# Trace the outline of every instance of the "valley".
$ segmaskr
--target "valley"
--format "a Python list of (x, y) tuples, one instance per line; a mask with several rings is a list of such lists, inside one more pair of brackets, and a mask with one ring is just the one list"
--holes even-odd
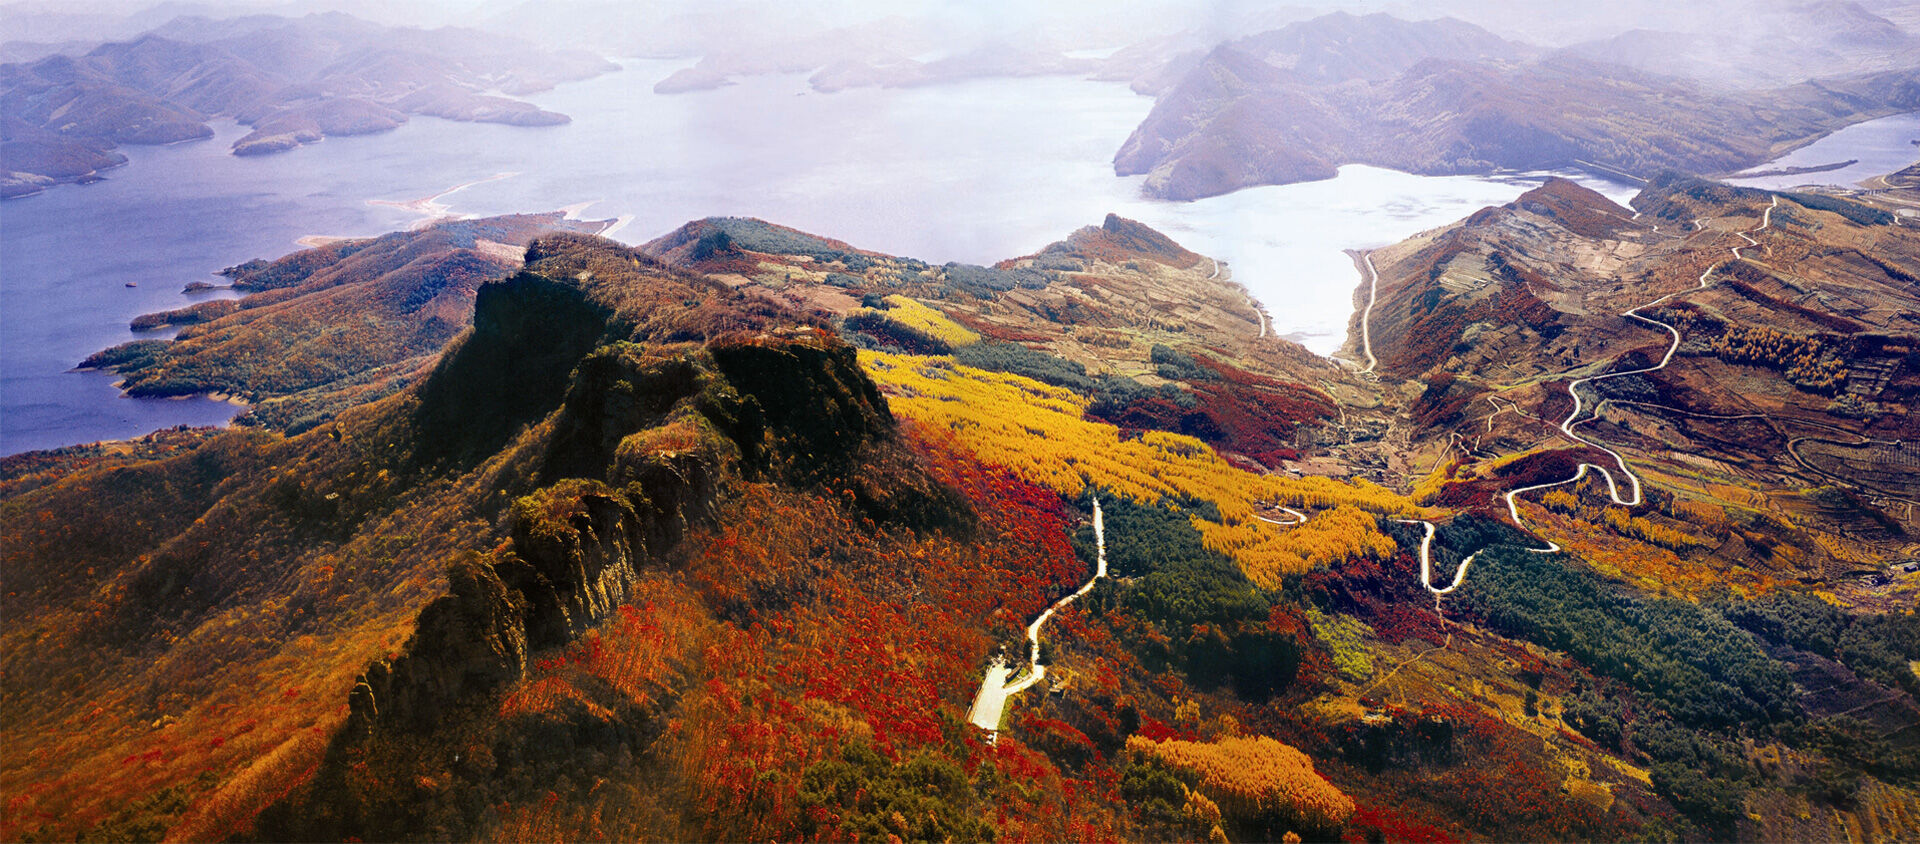
[[(191, 493), (203, 502), (150, 529), (144, 563), (109, 545), (92, 554), (118, 583), (92, 610), (146, 649), (225, 654), (239, 698), (125, 698), (112, 691), (135, 662), (92, 663), (98, 719), (177, 724), (103, 744), (38, 745), (80, 775), (181, 796), (181, 804), (30, 803), (40, 823), (163, 824), (291, 837), (496, 834), (733, 837), (788, 828), (909, 830), (843, 789), (879, 788), (903, 766), (989, 765), (1045, 796), (1037, 803), (979, 783), (920, 804), (921, 836), (973, 828), (987, 799), (993, 824), (1049, 836), (1358, 829), (1469, 838), (1518, 824), (1548, 838), (1673, 824), (1745, 837), (1791, 826), (1804, 781), (1767, 765), (1861, 765), (1786, 737), (1824, 730), (1877, 754), (1834, 824), (1889, 824), (1909, 804), (1900, 720), (1916, 708), (1892, 650), (1827, 651), (1800, 631), (1809, 584), (1904, 649), (1897, 608), (1920, 593), (1912, 574), (1857, 579), (1863, 563), (1913, 553), (1910, 528), (1866, 460), (1836, 450), (1906, 435), (1904, 357), (1856, 383), (1904, 312), (1836, 303), (1912, 296), (1888, 280), (1920, 241), (1857, 207), (1673, 177), (1622, 205), (1563, 179), (1409, 241), (1360, 255), (1366, 281), (1351, 343), (1371, 367), (1319, 357), (1271, 334), (1221, 264), (1121, 216), (996, 265), (929, 264), (742, 217), (699, 219), (637, 249), (551, 227), (582, 225), (553, 216), (439, 223), (402, 236), (340, 241), (231, 273), (253, 295), (162, 346), (112, 352), (133, 390), (190, 372), (231, 380), (256, 409), (232, 431), (177, 434), (135, 449), (6, 462), (8, 530), (10, 591), (30, 582), (46, 548), (102, 529), (34, 520), (70, 496), (132, 495), (130, 470), (186, 492), (195, 465), (218, 459), (224, 480)], [(423, 363), (371, 333), (342, 347), (337, 379), (316, 384), (236, 369), (222, 347), (289, 342), (303, 310), (412, 301), (445, 285), (462, 250), (527, 264), (473, 290), (472, 326)], [(1743, 323), (1772, 308), (1848, 371), (1755, 358)], [(621, 783), (670, 782), (664, 799), (632, 786), (544, 797), (508, 772), (532, 763), (587, 788), (576, 766), (614, 757)], [(1257, 754), (1262, 767), (1304, 750), (1307, 772), (1234, 784), (1203, 773), (1214, 754)], [(237, 716), (257, 725), (183, 764), (149, 755), (171, 736), (227, 731)], [(84, 688), (57, 684), (8, 701), (51, 735), (67, 734), (57, 702)], [(296, 663), (301, 684), (352, 692), (287, 698), (267, 721), (240, 702), (286, 680)], [(22, 631), (60, 641), (65, 599), (39, 586)], [(1156, 770), (1218, 810), (1143, 810)], [(1468, 355), (1446, 338), (1473, 330), (1548, 339)], [(262, 540), (304, 548), (289, 574), (250, 574)], [(299, 625), (298, 651), (230, 625), (258, 611), (265, 626)], [(10, 640), (11, 671), (75, 676)], [(1464, 785), (1491, 753), (1510, 798)], [(312, 601), (255, 604), (290, 574)], [(1271, 788), (1319, 795), (1244, 806), (1232, 795)], [(434, 539), (400, 548), (385, 538), (398, 518)], [(1832, 690), (1782, 686), (1789, 672), (1827, 671)], [(557, 727), (572, 750), (555, 755), (526, 742)], [(1792, 438), (1725, 438), (1738, 425), (1799, 432)], [(138, 628), (158, 606), (174, 645)], [(219, 532), (234, 520), (264, 520), (272, 530)], [(1724, 679), (1650, 681), (1650, 671)], [(423, 778), (458, 790), (394, 789)], [(108, 772), (139, 757), (138, 779)], [(752, 811), (718, 811), (744, 792)]]
[(1896, 3), (1737, 1), (1582, 8), (1520, 0), (1440, 4), (1429, 21), (1273, 4), (893, 8), (512, 2), (447, 9), (322, 1), (236, 16), (217, 4), (122, 11), (18, 2), (5, 7), (0, 275), (0, 841), (1911, 841), (1920, 824), (1920, 172), (1913, 160), (1920, 20)]

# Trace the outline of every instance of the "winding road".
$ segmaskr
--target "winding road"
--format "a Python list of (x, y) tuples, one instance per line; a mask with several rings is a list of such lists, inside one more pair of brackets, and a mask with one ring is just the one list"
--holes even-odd
[[(1585, 377), (1570, 382), (1567, 387), (1574, 407), (1557, 428), (1566, 438), (1607, 453), (1613, 458), (1618, 470), (1628, 480), (1631, 496), (1623, 496), (1614, 475), (1606, 466), (1584, 462), (1579, 464), (1574, 475), (1563, 480), (1532, 485), (1509, 490), (1503, 496), (1510, 516), (1516, 527), (1527, 529), (1517, 505), (1516, 495), (1578, 482), (1591, 470), (1599, 473), (1606, 481), (1610, 498), (1617, 506), (1638, 506), (1643, 500), (1640, 480), (1631, 470), (1620, 452), (1578, 435), (1573, 428), (1588, 420), (1580, 418), (1585, 406), (1578, 387), (1604, 380), (1659, 371), (1669, 365), (1682, 342), (1682, 337), (1674, 326), (1641, 314), (1641, 310), (1656, 307), (1677, 296), (1705, 289), (1712, 274), (1730, 261), (1745, 260), (1740, 250), (1761, 245), (1750, 236), (1771, 227), (1771, 213), (1779, 204), (1775, 195), (1764, 212), (1761, 226), (1737, 234), (1746, 244), (1729, 248), (1732, 257), (1715, 263), (1702, 272), (1695, 287), (1669, 293), (1647, 303), (1624, 311), (1619, 315), (1659, 327), (1670, 334), (1672, 343), (1657, 365)], [(1444, 588), (1434, 586), (1431, 574), (1431, 545), (1436, 529), (1430, 521), (1401, 519), (1403, 523), (1424, 525), (1426, 530), (1419, 553), (1422, 586), (1435, 595), (1437, 609), (1440, 598), (1462, 585), (1475, 555), (1470, 555), (1459, 563), (1452, 581)], [(1363, 321), (1363, 344), (1372, 360), (1367, 328), (1371, 309), (1371, 300)], [(1545, 547), (1526, 549), (1535, 553), (1556, 553), (1563, 549), (1550, 539)], [(1595, 410), (1595, 418), (1606, 401), (1602, 400)], [(1370, 274), (1373, 270), (1369, 254), (1367, 264)]]
[(1396, 519), (1395, 521), (1407, 524), (1420, 524), (1424, 526), (1425, 532), (1419, 553), (1421, 570), (1420, 575), (1421, 585), (1436, 596), (1436, 606), (1439, 597), (1455, 590), (1463, 583), (1469, 567), (1475, 555), (1470, 555), (1458, 564), (1452, 581), (1446, 587), (1437, 587), (1433, 584), (1431, 568), (1431, 545), (1436, 533), (1436, 527), (1431, 521), (1411, 519)]
[[(1268, 333), (1268, 326), (1264, 311), (1259, 303), (1248, 292), (1247, 297), (1249, 307), (1254, 311), (1259, 328), (1258, 338), (1265, 338)], [(1221, 264), (1216, 259), (1209, 257), (1213, 264), (1213, 271), (1208, 280), (1214, 280), (1219, 278), (1223, 269)]]
[(1434, 595), (1435, 611), (1446, 627), (1446, 636), (1442, 643), (1422, 651), (1398, 663), (1389, 671), (1375, 680), (1359, 692), (1359, 696), (1364, 697), (1411, 664), (1418, 662), (1437, 652), (1449, 649), (1454, 638), (1451, 626), (1445, 624), (1446, 620), (1441, 602), (1444, 595), (1456, 589), (1462, 584), (1475, 555), (1470, 555), (1459, 563), (1452, 581), (1444, 588), (1434, 586), (1431, 577), (1431, 546), (1436, 533), (1436, 526), (1430, 521), (1411, 519), (1395, 519), (1399, 523), (1424, 525), (1425, 529), (1419, 554), (1421, 568), (1420, 577), (1421, 585)]
[[(1574, 431), (1574, 427), (1588, 420), (1580, 418), (1585, 404), (1579, 390), (1579, 386), (1610, 379), (1659, 371), (1668, 366), (1682, 344), (1682, 336), (1674, 326), (1641, 314), (1641, 310), (1657, 307), (1677, 296), (1705, 289), (1713, 273), (1731, 261), (1743, 260), (1740, 250), (1760, 245), (1750, 235), (1771, 227), (1771, 212), (1778, 206), (1778, 197), (1774, 196), (1763, 214), (1762, 226), (1737, 233), (1746, 245), (1730, 247), (1732, 257), (1709, 266), (1699, 277), (1695, 287), (1669, 293), (1649, 302), (1623, 311), (1620, 315), (1658, 327), (1671, 335), (1671, 344), (1659, 362), (1653, 366), (1607, 373), (1577, 379), (1569, 383), (1567, 388), (1574, 407), (1558, 427), (1561, 433), (1571, 440), (1607, 453), (1630, 484), (1631, 496), (1623, 496), (1613, 473), (1606, 467), (1591, 463), (1580, 463), (1574, 476), (1561, 481), (1531, 486), (1509, 491), (1504, 495), (1515, 526), (1526, 529), (1513, 497), (1517, 494), (1576, 482), (1585, 477), (1589, 469), (1598, 472), (1606, 481), (1610, 498), (1617, 506), (1638, 506), (1643, 500), (1640, 479), (1631, 471), (1622, 455), (1615, 450), (1583, 437)], [(1531, 549), (1544, 554), (1560, 550), (1557, 544), (1549, 541), (1547, 548)]]
[(1370, 317), (1377, 300), (1377, 287), (1378, 275), (1371, 258), (1371, 251), (1363, 253), (1363, 263), (1368, 272), (1369, 296), (1362, 314), (1362, 329), (1363, 351), (1367, 359), (1367, 365), (1360, 371), (1364, 373), (1373, 373), (1377, 366), (1377, 360), (1371, 350), (1370, 335)]
[[(1258, 302), (1248, 292), (1247, 297), (1249, 307), (1254, 311), (1259, 329), (1258, 338), (1264, 338), (1269, 333), (1265, 314)], [(1208, 257), (1214, 266), (1208, 280), (1214, 280), (1220, 278), (1223, 268), (1216, 258)]]
[(1305, 523), (1308, 518), (1306, 514), (1288, 507), (1275, 505), (1276, 509), (1282, 511), (1291, 517), (1293, 521), (1282, 521), (1255, 514), (1254, 518), (1258, 520), (1281, 526), (1294, 526)]
[(1046, 667), (1039, 662), (1039, 634), (1042, 627), (1059, 610), (1072, 601), (1090, 592), (1098, 580), (1108, 575), (1104, 543), (1104, 521), (1099, 499), (1093, 500), (1093, 526), (1095, 534), (1097, 554), (1096, 570), (1093, 576), (1077, 590), (1055, 602), (1029, 624), (1026, 631), (1029, 644), (1029, 669), (1022, 678), (1007, 684), (1006, 679), (1011, 672), (1003, 657), (996, 657), (988, 669), (985, 678), (968, 715), (968, 722), (996, 735), (1007, 698), (1034, 685), (1046, 676)]
[[(1600, 403), (1650, 409), (1697, 418), (1730, 421), (1753, 419), (1764, 422), (1777, 434), (1787, 439), (1786, 448), (1789, 457), (1802, 468), (1818, 476), (1865, 489), (1870, 495), (1883, 500), (1907, 503), (1910, 507), (1918, 503), (1862, 485), (1853, 479), (1832, 473), (1813, 464), (1796, 450), (1800, 443), (1811, 441), (1847, 446), (1884, 445), (1897, 445), (1898, 440), (1876, 440), (1857, 432), (1826, 423), (1788, 416), (1776, 416), (1760, 413), (1730, 414), (1709, 414), (1655, 403), (1616, 399), (1607, 399)], [(1835, 432), (1853, 438), (1850, 442), (1815, 436), (1792, 436), (1783, 426), (1799, 425)]]
[[(1020, 678), (1010, 683), (1006, 680), (1014, 672), (1002, 656), (996, 656), (988, 668), (968, 714), (968, 722), (988, 732), (990, 742), (995, 739), (1007, 698), (1031, 687), (1047, 676), (1046, 666), (1039, 662), (1041, 629), (1062, 607), (1091, 591), (1100, 579), (1106, 577), (1108, 571), (1105, 550), (1103, 512), (1099, 501), (1096, 497), (1093, 502), (1093, 525), (1096, 543), (1096, 565), (1094, 575), (1076, 591), (1060, 599), (1046, 609), (1027, 626), (1026, 631), (1029, 647), (1028, 669)], [(1285, 522), (1257, 515), (1256, 519), (1283, 526), (1299, 525), (1307, 521), (1308, 515), (1289, 507), (1273, 505), (1296, 521)], [(1429, 525), (1429, 539), (1433, 531)]]

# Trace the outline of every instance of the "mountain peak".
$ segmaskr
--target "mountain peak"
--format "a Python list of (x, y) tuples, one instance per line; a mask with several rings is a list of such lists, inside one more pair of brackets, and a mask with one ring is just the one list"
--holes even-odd
[(1545, 183), (1521, 195), (1508, 206), (1554, 219), (1569, 230), (1582, 236), (1600, 238), (1615, 236), (1632, 217), (1633, 211), (1619, 205), (1598, 192), (1565, 178), (1554, 176), (1547, 179)]
[(1186, 267), (1199, 262), (1202, 257), (1186, 249), (1164, 234), (1140, 222), (1109, 213), (1100, 226), (1087, 226), (1073, 233), (1066, 240), (1050, 244), (1038, 254), (1115, 262), (1137, 257), (1148, 258), (1171, 266)]

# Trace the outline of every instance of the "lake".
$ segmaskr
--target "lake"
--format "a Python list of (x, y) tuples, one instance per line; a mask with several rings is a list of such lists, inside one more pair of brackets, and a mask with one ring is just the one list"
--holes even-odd
[(1728, 178), (1729, 183), (1772, 190), (1779, 190), (1808, 185), (1852, 187), (1865, 180), (1901, 169), (1920, 160), (1920, 147), (1912, 143), (1920, 138), (1920, 112), (1890, 116), (1849, 126), (1748, 172), (1828, 165), (1857, 159), (1857, 163), (1834, 170), (1796, 175)]
[[(95, 186), (60, 186), (39, 196), (0, 203), (0, 302), (0, 454), (141, 434), (173, 424), (219, 424), (238, 409), (209, 399), (137, 400), (120, 397), (110, 375), (69, 371), (91, 352), (132, 338), (128, 319), (193, 302), (180, 287), (242, 260), (286, 254), (303, 235), (370, 236), (411, 225), (421, 216), (374, 200), (405, 202), (478, 181), (441, 199), (454, 213), (479, 215), (550, 210), (591, 202), (584, 217), (629, 219), (614, 236), (638, 244), (698, 217), (754, 216), (894, 255), (985, 264), (1035, 251), (1112, 212), (1141, 220), (1223, 263), (1270, 309), (1273, 330), (1325, 355), (1342, 344), (1359, 276), (1342, 249), (1385, 245), (1512, 198), (1540, 181), (1540, 174), (1499, 177), (1420, 177), (1369, 167), (1347, 166), (1331, 181), (1246, 190), (1191, 204), (1139, 198), (1139, 178), (1114, 178), (1110, 158), (1153, 104), (1122, 85), (1056, 77), (986, 80), (926, 88), (815, 93), (800, 75), (757, 77), (714, 91), (660, 97), (650, 87), (683, 63), (634, 60), (619, 72), (527, 98), (575, 119), (569, 126), (534, 128), (458, 123), (420, 116), (392, 133), (329, 140), (284, 154), (236, 159), (227, 150), (246, 128), (221, 124), (212, 140), (165, 147), (125, 147), (131, 163)], [(1631, 189), (1582, 179), (1621, 202)]]

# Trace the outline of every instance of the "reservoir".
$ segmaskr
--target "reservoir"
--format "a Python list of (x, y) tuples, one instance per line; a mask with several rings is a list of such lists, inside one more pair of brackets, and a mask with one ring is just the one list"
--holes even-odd
[(1752, 178), (1731, 177), (1726, 181), (1745, 186), (1779, 190), (1808, 185), (1850, 187), (1870, 178), (1896, 171), (1920, 160), (1920, 147), (1913, 142), (1920, 139), (1920, 112), (1911, 112), (1864, 122), (1847, 127), (1747, 172), (1756, 172), (1803, 167), (1815, 167), (1849, 161), (1857, 162), (1842, 168), (1813, 173)]
[[(1382, 246), (1514, 198), (1546, 175), (1424, 177), (1364, 166), (1344, 166), (1334, 180), (1244, 190), (1186, 204), (1141, 199), (1140, 178), (1115, 178), (1110, 158), (1153, 105), (1121, 84), (1059, 77), (992, 79), (929, 87), (814, 92), (801, 75), (751, 77), (714, 91), (658, 96), (650, 88), (685, 62), (628, 60), (621, 71), (527, 98), (573, 118), (570, 125), (535, 128), (459, 123), (420, 116), (391, 133), (331, 139), (282, 154), (240, 158), (227, 151), (247, 128), (224, 123), (211, 140), (165, 147), (123, 147), (132, 162), (93, 186), (59, 186), (38, 196), (0, 203), (0, 302), (0, 454), (137, 435), (168, 425), (222, 423), (239, 408), (207, 399), (137, 400), (120, 397), (111, 375), (70, 371), (89, 353), (133, 338), (128, 319), (196, 301), (180, 289), (234, 263), (286, 254), (305, 235), (370, 236), (416, 224), (422, 216), (393, 205), (469, 185), (438, 200), (453, 214), (478, 215), (551, 210), (588, 203), (581, 217), (627, 219), (613, 236), (636, 245), (705, 215), (753, 216), (894, 255), (983, 264), (1032, 253), (1113, 211), (1160, 229), (1190, 249), (1219, 259), (1268, 308), (1273, 332), (1327, 355), (1342, 344), (1360, 277), (1343, 249)], [(1624, 203), (1634, 189), (1582, 177), (1581, 181)]]

